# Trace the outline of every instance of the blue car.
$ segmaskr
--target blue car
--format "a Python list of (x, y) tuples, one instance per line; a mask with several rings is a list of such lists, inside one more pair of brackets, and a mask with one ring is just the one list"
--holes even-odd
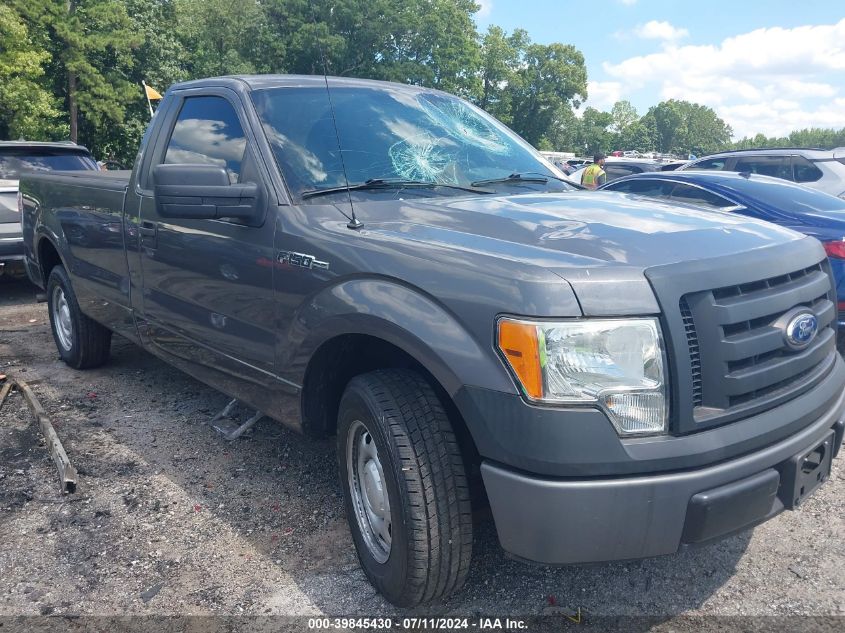
[(650, 197), (666, 201), (692, 204), (724, 212), (737, 213), (768, 221), (814, 237), (821, 241), (828, 255), (836, 283), (838, 300), (839, 327), (845, 329), (845, 200), (781, 179), (745, 173), (713, 171), (690, 171), (642, 173), (621, 178), (606, 184), (599, 189)]

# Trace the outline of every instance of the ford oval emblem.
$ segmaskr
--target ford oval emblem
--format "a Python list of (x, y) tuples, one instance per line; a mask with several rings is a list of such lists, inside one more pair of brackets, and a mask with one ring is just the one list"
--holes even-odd
[(810, 312), (800, 312), (789, 320), (785, 328), (784, 333), (787, 345), (794, 349), (802, 349), (809, 345), (816, 336), (818, 329), (818, 321), (815, 315)]

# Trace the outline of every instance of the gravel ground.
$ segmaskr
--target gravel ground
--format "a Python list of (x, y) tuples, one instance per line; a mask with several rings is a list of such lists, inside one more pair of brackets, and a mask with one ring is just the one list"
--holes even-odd
[[(0, 283), (0, 373), (17, 374), (29, 382), (50, 415), (81, 480), (76, 494), (60, 496), (55, 470), (21, 395), (10, 396), (0, 413), (0, 616), (61, 614), (70, 615), (404, 615), (377, 596), (358, 567), (344, 514), (334, 460), (333, 441), (307, 440), (265, 419), (246, 437), (229, 444), (206, 424), (228, 399), (115, 336), (109, 365), (80, 373), (59, 362), (50, 333), (45, 304), (34, 304), (34, 289), (23, 282)], [(414, 614), (529, 616), (581, 612), (589, 616), (650, 616), (674, 630), (695, 628), (685, 616), (845, 616), (845, 470), (840, 456), (830, 481), (797, 512), (787, 512), (753, 531), (710, 546), (672, 556), (636, 562), (552, 568), (526, 566), (508, 559), (499, 548), (491, 521), (478, 525), (473, 565), (465, 588), (449, 601)]]

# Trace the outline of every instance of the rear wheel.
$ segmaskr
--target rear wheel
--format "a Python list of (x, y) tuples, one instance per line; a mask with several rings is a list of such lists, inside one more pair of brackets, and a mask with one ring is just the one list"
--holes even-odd
[(96, 367), (106, 362), (110, 354), (111, 331), (85, 315), (81, 311), (66, 271), (62, 266), (55, 266), (50, 272), (47, 288), (48, 308), (52, 333), (61, 358), (66, 364), (77, 369), (82, 369)]
[(399, 606), (412, 606), (448, 597), (463, 584), (469, 568), (472, 546), (471, 506), (464, 466), (456, 439), (443, 407), (431, 387), (415, 372), (404, 370), (382, 370), (355, 377), (347, 387), (340, 403), (338, 426), (338, 458), (348, 519), (361, 565), (372, 584), (390, 601)]

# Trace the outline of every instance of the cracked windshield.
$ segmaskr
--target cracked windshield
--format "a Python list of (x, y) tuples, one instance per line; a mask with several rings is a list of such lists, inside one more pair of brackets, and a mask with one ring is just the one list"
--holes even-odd
[(362, 87), (331, 88), (331, 102), (325, 88), (284, 88), (255, 91), (253, 99), (277, 162), (292, 192), (304, 200), (318, 193), (346, 194), (347, 183), (360, 196), (379, 195), (380, 191), (395, 197), (400, 187), (403, 195), (466, 195), (504, 192), (563, 191), (575, 188), (560, 181), (561, 175), (527, 144), (492, 118), (460, 99), (434, 92), (386, 88), (379, 85), (378, 89)]

